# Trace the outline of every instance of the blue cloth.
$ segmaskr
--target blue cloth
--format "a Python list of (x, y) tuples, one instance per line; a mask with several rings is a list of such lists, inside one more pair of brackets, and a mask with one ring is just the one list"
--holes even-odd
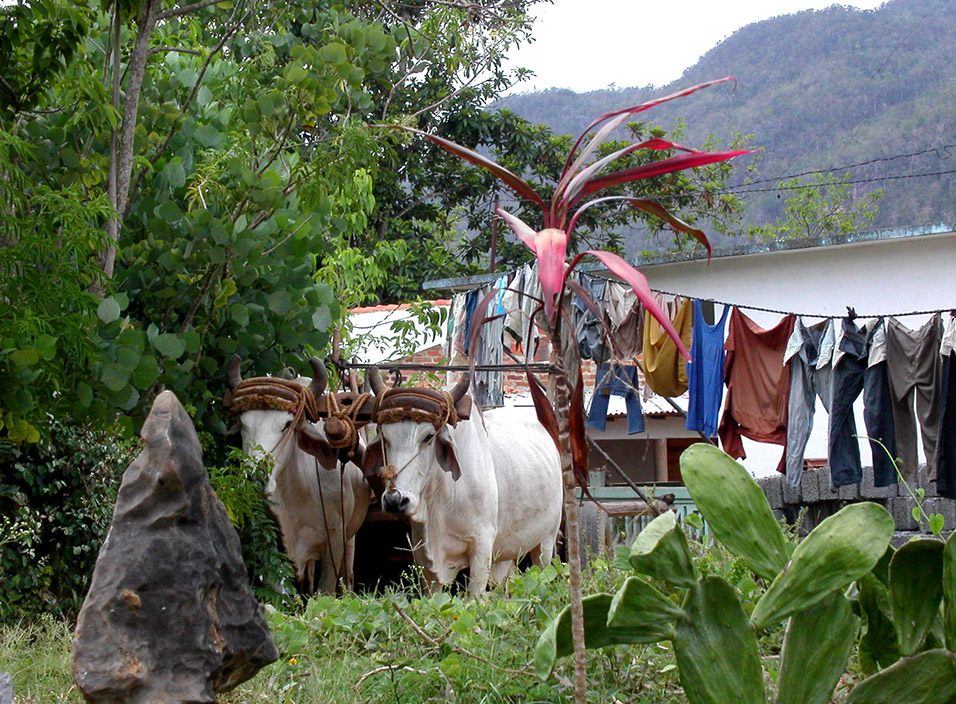
[(481, 290), (475, 289), (467, 294), (465, 305), (465, 310), (464, 337), (462, 345), (465, 355), (469, 354), (469, 350), (471, 327), (472, 317), (482, 294)]
[(725, 306), (721, 318), (713, 325), (706, 324), (703, 315), (703, 303), (696, 298), (693, 302), (694, 312), (691, 346), (690, 350), (692, 359), (687, 365), (689, 404), (685, 425), (686, 429), (699, 431), (710, 437), (716, 436), (723, 389), (725, 357), (724, 342), (724, 329), (730, 306)]
[(637, 367), (610, 363), (601, 364), (597, 372), (595, 388), (588, 416), (587, 427), (603, 431), (606, 427), (607, 412), (610, 395), (624, 396), (628, 422), (628, 435), (645, 431), (644, 421), (638, 393), (639, 381)]

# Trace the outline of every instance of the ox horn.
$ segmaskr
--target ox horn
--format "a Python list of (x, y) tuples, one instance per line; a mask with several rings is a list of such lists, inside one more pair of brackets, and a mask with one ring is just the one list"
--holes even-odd
[(234, 353), (227, 365), (226, 372), (227, 380), (230, 390), (234, 391), (242, 380), (240, 371), (241, 357), (237, 354)]
[(387, 389), (378, 368), (374, 366), (368, 369), (367, 380), (372, 390), (373, 394), (377, 396), (382, 394)]
[(470, 372), (464, 372), (461, 378), (449, 392), (452, 399), (455, 402), (459, 401), (465, 394), (468, 390), (470, 385)]
[(321, 396), (326, 390), (328, 383), (328, 376), (323, 362), (317, 357), (314, 356), (309, 359), (309, 363), (313, 371), (313, 377), (309, 388), (315, 397)]

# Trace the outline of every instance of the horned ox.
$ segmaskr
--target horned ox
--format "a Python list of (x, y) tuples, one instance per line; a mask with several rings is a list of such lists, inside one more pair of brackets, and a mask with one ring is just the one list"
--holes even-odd
[[(300, 412), (298, 425), (293, 427), (297, 416), (292, 410), (262, 409), (260, 400), (259, 408), (239, 411), (238, 416), (244, 452), (254, 457), (271, 456), (274, 464), (265, 488), (266, 496), (273, 502), (272, 509), (278, 521), (285, 549), (295, 568), (298, 579), (311, 586), (313, 564), (318, 560), (320, 567), (318, 587), (322, 593), (335, 593), (337, 578), (342, 578), (345, 587), (351, 587), (354, 556), (354, 536), (364, 521), (370, 501), (370, 488), (358, 466), (350, 461), (339, 471), (337, 454), (328, 442), (322, 421), (310, 422)], [(294, 381), (310, 390), (313, 398), (321, 396), (327, 385), (327, 377), (323, 363), (314, 356), (310, 361), (315, 377), (298, 377)], [(242, 382), (237, 355), (230, 364), (228, 374), (229, 387), (235, 392)], [(261, 380), (246, 380), (245, 384)]]
[(410, 517), (416, 562), (424, 569), (428, 591), (453, 581), (460, 568), (470, 568), (469, 592), (478, 598), (484, 591), (489, 580), (504, 581), (514, 561), (527, 553), (538, 566), (549, 563), (553, 554), (562, 512), (562, 482), (559, 455), (551, 438), (533, 414), (521, 409), (501, 408), (458, 421), (448, 407), (460, 402), (468, 386), (467, 375), (448, 395), (431, 403), (400, 388), (385, 389), (377, 370), (372, 370), (370, 380), (377, 397), (376, 415), (379, 437), (366, 448), (364, 468), (367, 475), (380, 471), (388, 486), (382, 500), (384, 510)]

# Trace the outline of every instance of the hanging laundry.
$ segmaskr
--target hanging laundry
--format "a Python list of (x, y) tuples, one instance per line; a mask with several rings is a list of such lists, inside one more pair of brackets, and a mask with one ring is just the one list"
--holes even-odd
[(802, 475), (805, 450), (812, 428), (817, 396), (821, 399), (828, 414), (831, 406), (831, 366), (818, 367), (821, 344), (827, 336), (828, 329), (832, 329), (832, 321), (828, 320), (808, 327), (799, 319), (795, 324), (784, 354), (784, 363), (790, 364), (790, 388), (788, 406), (786, 454), (786, 478), (790, 486), (798, 486)]
[(525, 273), (527, 266), (523, 266), (516, 270), (508, 288), (505, 292), (502, 299), (502, 305), (505, 314), (504, 329), (515, 343), (521, 344), (523, 331), (520, 299), (523, 288)]
[(703, 302), (695, 299), (693, 303), (693, 313), (692, 338), (690, 350), (692, 359), (686, 366), (688, 382), (689, 402), (685, 425), (686, 429), (702, 432), (710, 438), (716, 435), (723, 390), (723, 373), (725, 361), (724, 338), (725, 325), (730, 307), (726, 305), (720, 318), (714, 325), (707, 324), (703, 315)]
[(605, 309), (610, 328), (609, 333), (613, 341), (611, 346), (610, 355), (620, 359), (634, 359), (642, 352), (643, 309), (636, 294), (630, 286), (617, 281), (609, 281), (605, 293)]
[(464, 354), (464, 345), (466, 321), (467, 317), (466, 312), (468, 293), (458, 293), (453, 296), (451, 306), (448, 324), (449, 326), (449, 337), (445, 352), (447, 359), (452, 360), (460, 354)]
[(644, 432), (644, 423), (638, 390), (640, 385), (637, 366), (612, 363), (604, 363), (597, 369), (594, 393), (592, 397), (587, 422), (587, 427), (603, 431), (606, 427), (607, 411), (611, 394), (625, 398), (628, 423), (628, 434)]
[(862, 390), (866, 433), (869, 438), (875, 486), (883, 487), (897, 482), (897, 476), (891, 458), (896, 456), (896, 435), (886, 360), (870, 364), (870, 360), (880, 360), (884, 326), (880, 321), (870, 324), (868, 328), (858, 328), (851, 317), (842, 320), (839, 346), (840, 356), (833, 366), (828, 445), (831, 484), (833, 488), (862, 481), (862, 470), (857, 429), (853, 405)]
[[(607, 350), (604, 342), (605, 320), (596, 316), (581, 297), (575, 293), (573, 297), (575, 334), (581, 359), (593, 359), (596, 364), (602, 364), (607, 358)], [(581, 271), (579, 275), (579, 283), (596, 307), (600, 306), (604, 299), (608, 281), (600, 277), (593, 277)]]
[(475, 309), (481, 298), (484, 294), (481, 289), (474, 289), (466, 294), (464, 309), (464, 317), (465, 315), (462, 348), (465, 354), (469, 354), (470, 339), (474, 313)]
[[(643, 364), (646, 384), (656, 393), (662, 396), (671, 398), (679, 396), (689, 389), (686, 362), (678, 351), (676, 343), (650, 313), (646, 311), (644, 323), (643, 346)], [(677, 312), (672, 318), (672, 322), (685, 346), (690, 348), (693, 325), (693, 306), (690, 299), (675, 297), (673, 305), (677, 307)]]
[(939, 354), (943, 332), (941, 316), (937, 313), (917, 331), (911, 330), (894, 318), (888, 318), (886, 332), (888, 372), (896, 434), (897, 454), (902, 461), (900, 469), (904, 479), (912, 486), (916, 486), (918, 462), (917, 447), (917, 416), (922, 433), (923, 448), (928, 466), (933, 473), (936, 467), (936, 450), (940, 429), (942, 362)]
[[(790, 381), (790, 368), (783, 364), (783, 356), (796, 319), (794, 315), (785, 316), (773, 329), (764, 330), (734, 306), (729, 320), (724, 377), (727, 388), (725, 408), (717, 433), (725, 452), (737, 459), (746, 457), (741, 437), (746, 437), (759, 442), (771, 443), (785, 446), (787, 433), (787, 411)], [(785, 467), (783, 456), (776, 470), (784, 473)]]
[(946, 321), (941, 343), (940, 354), (942, 365), (940, 428), (936, 465), (937, 491), (939, 495), (947, 498), (956, 499), (956, 314), (951, 314)]

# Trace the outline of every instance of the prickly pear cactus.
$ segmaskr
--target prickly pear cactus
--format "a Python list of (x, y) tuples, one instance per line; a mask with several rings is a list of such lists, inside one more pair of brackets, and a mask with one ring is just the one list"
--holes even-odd
[(860, 621), (853, 613), (850, 601), (838, 592), (834, 592), (814, 606), (796, 613), (790, 618), (784, 638), (780, 667), (777, 678), (778, 690), (777, 704), (827, 704), (843, 672), (855, 640)]
[(795, 549), (789, 563), (776, 577), (767, 591), (758, 602), (750, 618), (758, 628), (765, 628), (780, 622), (798, 611), (811, 607), (834, 591), (843, 589), (872, 570), (885, 552), (893, 533), (895, 526), (892, 518), (883, 507), (873, 503), (850, 504), (820, 523)]
[(667, 511), (654, 519), (641, 531), (635, 540), (630, 551), (629, 562), (635, 570), (676, 586), (689, 587), (696, 583), (697, 575), (683, 530), (677, 525), (675, 512)]
[(742, 466), (716, 447), (709, 444), (699, 443), (691, 446), (680, 457), (681, 474), (697, 508), (709, 524), (716, 538), (730, 551), (745, 560), (754, 572), (768, 580), (774, 578), (787, 562), (789, 553), (783, 533), (762, 491), (750, 475)]
[(906, 657), (915, 654), (937, 618), (943, 595), (943, 563), (944, 543), (934, 539), (912, 540), (898, 549), (891, 560), (889, 572), (890, 599), (893, 617), (898, 630), (901, 654)]

